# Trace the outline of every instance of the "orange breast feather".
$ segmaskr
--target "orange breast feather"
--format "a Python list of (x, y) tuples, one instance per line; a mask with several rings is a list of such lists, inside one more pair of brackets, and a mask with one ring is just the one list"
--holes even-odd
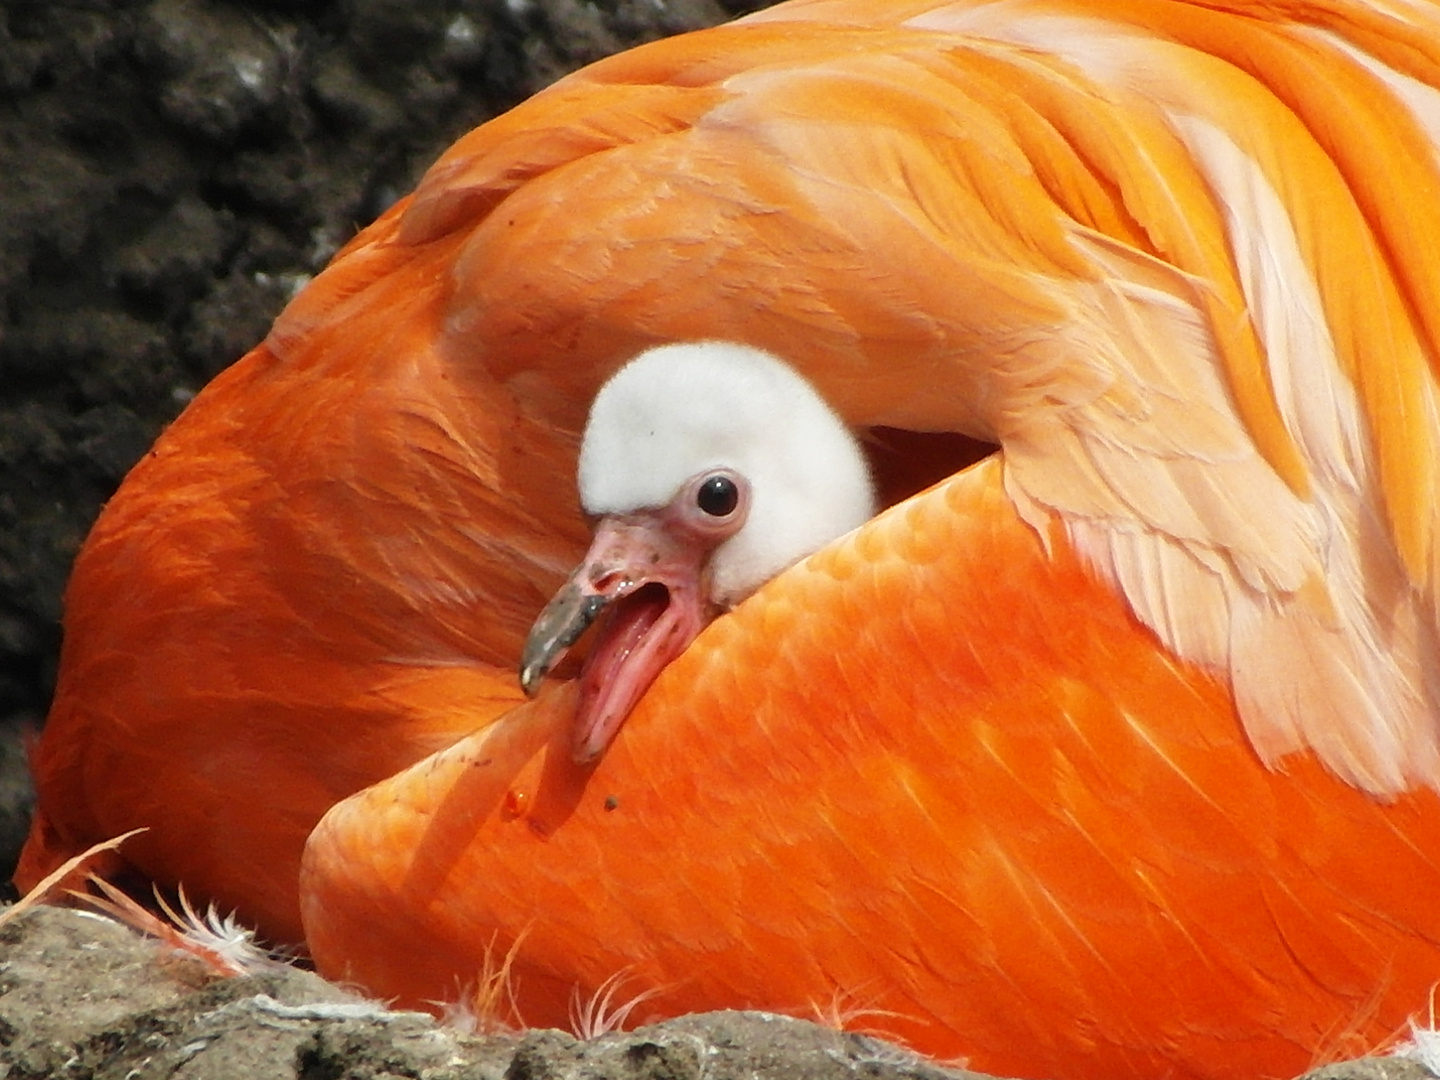
[[(146, 825), (124, 854), (145, 875), (239, 909), (275, 938), (307, 941), (322, 971), (410, 1004), (457, 998), (504, 965), (515, 1018), (550, 1025), (616, 975), (657, 1014), (720, 1006), (839, 1011), (926, 1051), (1019, 1077), (1277, 1077), (1384, 1040), (1425, 1009), (1440, 971), (1440, 641), (1437, 637), (1440, 283), (1440, 10), (1427, 3), (958, 2), (814, 0), (608, 59), (457, 142), (409, 198), (360, 235), (281, 317), (267, 341), (208, 388), (129, 477), (82, 552), (70, 590), (60, 692), (34, 760), (41, 800), (21, 883), (85, 844)], [(712, 626), (661, 676), (595, 767), (574, 766), (567, 751), (574, 690), (563, 680), (524, 705), (512, 671), (529, 625), (586, 543), (572, 478), (579, 430), (596, 388), (624, 360), (655, 343), (719, 337), (790, 359), (856, 428), (875, 430), (882, 471), (956, 473), (777, 578)], [(953, 432), (1000, 446), (998, 455), (965, 471)]]

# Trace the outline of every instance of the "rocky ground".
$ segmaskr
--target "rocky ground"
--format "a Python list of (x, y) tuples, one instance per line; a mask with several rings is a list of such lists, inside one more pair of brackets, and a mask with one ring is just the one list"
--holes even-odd
[[(100, 506), (159, 431), (208, 379), (261, 338), (278, 309), (354, 231), (394, 201), (455, 136), (584, 62), (640, 41), (720, 20), (756, 3), (728, 0), (0, 0), (0, 754), (0, 880), (7, 880), (28, 816), (23, 738), (40, 725), (52, 687), (60, 634), (61, 593), (70, 562)], [(953, 1077), (881, 1044), (796, 1021), (752, 1014), (698, 1016), (584, 1044), (554, 1031), (471, 1039), (414, 1014), (387, 1014), (295, 969), (227, 980), (95, 916), (50, 910), (0, 924), (0, 1064), (11, 1078), (288, 1077), (728, 1078), (733, 1077)], [(1340, 1067), (1331, 1080), (1405, 1080), (1425, 1074), (1412, 1064), (1391, 1061)]]
[[(940, 1068), (881, 1041), (771, 1014), (730, 1012), (696, 1015), (580, 1041), (562, 1031), (538, 1030), (475, 1036), (441, 1025), (426, 1014), (388, 1012), (301, 970), (280, 966), (254, 975), (220, 978), (202, 963), (95, 915), (42, 907), (0, 925), (0, 1066), (9, 1080), (371, 1080), (899, 1080), (987, 1080), (973, 1073)], [(1410, 1060), (1374, 1059), (1320, 1070), (1306, 1080), (1422, 1080), (1432, 1074)]]
[[(193, 957), (179, 955), (111, 923), (76, 911), (41, 909), (0, 928), (0, 1059), (12, 1080), (63, 1076), (72, 1080), (310, 1080), (421, 1077), (431, 1080), (743, 1080), (758, 1076), (783, 1076), (790, 1080), (983, 1080), (971, 1074), (939, 1069), (879, 1041), (769, 1014), (732, 1012), (699, 1015), (583, 1042), (556, 1030), (473, 1037), (439, 1025), (427, 1014), (389, 1012), (291, 967), (238, 978), (219, 978)], [(57, 957), (83, 982), (54, 979)]]

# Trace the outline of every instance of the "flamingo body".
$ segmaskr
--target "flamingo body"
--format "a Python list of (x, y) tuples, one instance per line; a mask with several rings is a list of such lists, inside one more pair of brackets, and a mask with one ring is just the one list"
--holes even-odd
[[(593, 773), (570, 764), (568, 695), (558, 694), (341, 803), (324, 818), (308, 849), (303, 889), (309, 942), (323, 968), (413, 1004), (488, 970), (519, 940), (512, 976), (517, 1011), (531, 1024), (565, 1024), (575, 986), (593, 988), (622, 972), (627, 990), (659, 992), (645, 1007), (668, 1014), (726, 1003), (807, 1014), (839, 1002), (867, 1026), (1003, 1076), (1289, 1076), (1325, 1054), (1356, 1051), (1404, 1018), (1385, 1004), (1426, 999), (1440, 947), (1424, 898), (1440, 873), (1423, 851), (1440, 830), (1431, 792), (1382, 806), (1303, 759), (1280, 773), (1260, 767), (1238, 734), (1228, 694), (1211, 678), (1156, 651), (1152, 636), (1066, 552), (1052, 553), (1013, 515), (993, 461), (961, 475), (807, 562), (713, 627), (662, 676)], [(809, 617), (818, 611), (852, 629), (843, 652)], [(1421, 874), (1413, 892), (1376, 866)], [(875, 626), (875, 611), (903, 611), (896, 628)], [(766, 671), (765, 680), (737, 677), (735, 663)]]
[[(58, 699), (34, 761), (42, 800), (21, 880), (90, 842), (146, 824), (125, 857), (145, 874), (238, 907), (276, 937), (306, 940), (322, 970), (413, 1004), (456, 997), (508, 955), (516, 1010), (527, 1023), (563, 1022), (569, 999), (621, 974), (662, 1013), (713, 1006), (874, 1010), (862, 1022), (981, 1068), (1032, 1077), (1280, 1076), (1389, 1037), (1423, 1009), (1439, 972), (1440, 647), (1436, 624), (1440, 302), (1440, 12), (1428, 3), (1213, 4), (1150, 0), (877, 3), (816, 0), (595, 64), (459, 141), (408, 199), (356, 238), (279, 319), (268, 340), (205, 391), (126, 481), (76, 563)], [(568, 753), (575, 687), (564, 680), (525, 704), (512, 675), (530, 622), (585, 549), (573, 478), (581, 424), (600, 385), (651, 345), (709, 340), (756, 346), (791, 362), (853, 428), (875, 430), (884, 501), (911, 494), (896, 472), (954, 474), (783, 573), (710, 627), (660, 676), (593, 767)], [(1000, 445), (999, 456), (967, 470), (955, 434)]]

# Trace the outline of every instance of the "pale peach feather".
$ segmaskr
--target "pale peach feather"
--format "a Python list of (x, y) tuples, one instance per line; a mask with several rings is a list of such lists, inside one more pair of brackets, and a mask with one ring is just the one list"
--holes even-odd
[[(960, 34), (958, 49), (992, 49), (1007, 62), (1086, 101), (1089, 115), (1067, 114), (1064, 134), (1115, 172), (1136, 215), (1175, 260), (1173, 267), (1070, 224), (1070, 240), (1093, 268), (1089, 280), (1048, 279), (1052, 295), (1070, 296), (1061, 334), (988, 358), (1004, 391), (996, 433), (1006, 451), (1008, 491), (1037, 529), (1056, 512), (1079, 549), (1176, 653), (1229, 675), (1249, 737), (1269, 764), (1308, 746), (1345, 779), (1379, 796), (1393, 796), (1418, 783), (1440, 788), (1440, 677), (1425, 660), (1438, 652), (1433, 565), (1439, 420), (1430, 329), (1406, 318), (1391, 275), (1428, 291), (1426, 226), (1375, 220), (1377, 199), (1346, 185), (1351, 178), (1277, 92), (1212, 56), (1098, 16), (1054, 15), (1046, 4), (1018, 2), (927, 10), (908, 25)], [(1369, 108), (1401, 111), (1433, 138), (1440, 100), (1434, 89), (1367, 57)], [(1365, 53), (1330, 31), (1298, 29), (1278, 46), (1328, 70)], [(1437, 176), (1433, 143), (1376, 136), (1371, 147), (1404, 174)], [(1440, 40), (1434, 9), (1415, 5), (1400, 10)], [(1328, 123), (1358, 125), (1332, 100)], [(816, 15), (832, 19), (836, 8), (817, 3)], [(1370, 312), (1359, 332), (1348, 322)]]

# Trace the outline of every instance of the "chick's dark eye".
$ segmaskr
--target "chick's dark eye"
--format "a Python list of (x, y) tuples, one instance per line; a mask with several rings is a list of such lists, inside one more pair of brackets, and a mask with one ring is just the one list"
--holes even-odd
[(739, 499), (739, 493), (737, 485), (729, 476), (716, 475), (707, 478), (700, 484), (696, 497), (696, 505), (706, 514), (719, 518), (728, 516), (736, 509)]

